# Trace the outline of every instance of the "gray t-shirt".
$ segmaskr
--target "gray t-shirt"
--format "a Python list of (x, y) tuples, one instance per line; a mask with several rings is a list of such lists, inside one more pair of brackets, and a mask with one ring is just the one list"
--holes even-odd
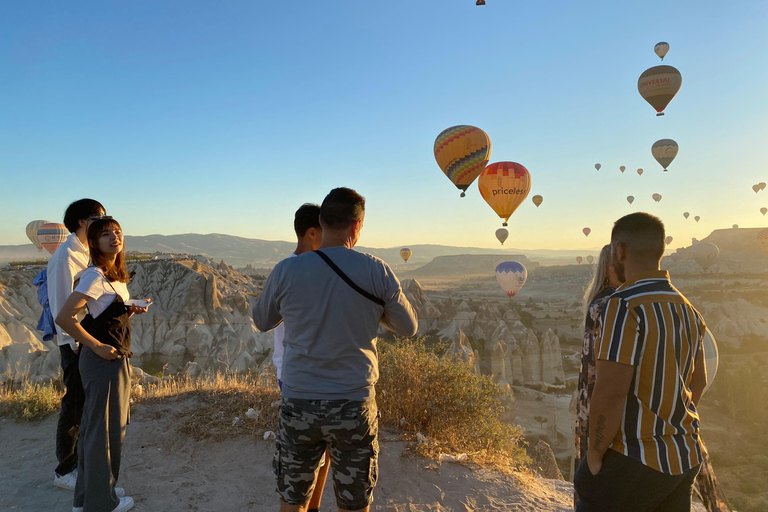
[(303, 399), (333, 399), (366, 400), (375, 397), (374, 387), (379, 377), (376, 338), (379, 323), (399, 334), (410, 336), (415, 334), (417, 327), (416, 313), (403, 293), (398, 280), (389, 266), (376, 257), (340, 246), (321, 249), (360, 288), (385, 301), (383, 307), (362, 296), (339, 277), (318, 255), (311, 252), (281, 261), (273, 269), (252, 311), (256, 327), (261, 331), (268, 331), (285, 320), (285, 332), (282, 377), (284, 397)]

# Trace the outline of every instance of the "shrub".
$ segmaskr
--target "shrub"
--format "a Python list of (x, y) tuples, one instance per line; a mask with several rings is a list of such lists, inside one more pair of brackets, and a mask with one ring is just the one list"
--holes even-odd
[(4, 391), (0, 396), (0, 415), (15, 417), (19, 421), (38, 421), (44, 419), (59, 409), (62, 393), (52, 384), (41, 385), (25, 383), (20, 389)]
[(500, 399), (501, 389), (487, 376), (479, 376), (473, 373), (469, 365), (452, 363), (429, 352), (420, 338), (412, 339), (398, 339), (394, 344), (382, 344), (379, 348), (380, 379), (377, 388), (378, 405), (382, 415), (382, 424), (402, 429), (413, 434), (420, 433), (428, 437), (429, 442), (416, 444), (414, 451), (420, 455), (435, 457), (441, 453), (467, 453), (471, 460), (501, 469), (511, 470), (521, 467), (529, 461), (524, 449), (522, 429), (500, 421), (499, 415), (503, 410)]

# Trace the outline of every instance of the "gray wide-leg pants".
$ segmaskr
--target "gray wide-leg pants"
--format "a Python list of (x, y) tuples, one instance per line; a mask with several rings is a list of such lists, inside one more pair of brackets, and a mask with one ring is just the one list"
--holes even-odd
[(110, 361), (101, 358), (87, 347), (82, 347), (79, 363), (85, 398), (78, 443), (78, 476), (74, 496), (73, 507), (83, 507), (84, 512), (110, 512), (118, 506), (119, 502), (114, 490), (119, 474), (123, 441), (129, 416), (130, 375), (128, 357)]

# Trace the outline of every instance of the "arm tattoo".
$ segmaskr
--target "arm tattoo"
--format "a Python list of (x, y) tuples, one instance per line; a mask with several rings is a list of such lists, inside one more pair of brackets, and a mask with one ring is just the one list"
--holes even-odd
[(597, 425), (595, 431), (595, 443), (594, 450), (601, 450), (603, 445), (604, 439), (604, 434), (606, 417), (604, 415), (600, 415), (597, 421)]

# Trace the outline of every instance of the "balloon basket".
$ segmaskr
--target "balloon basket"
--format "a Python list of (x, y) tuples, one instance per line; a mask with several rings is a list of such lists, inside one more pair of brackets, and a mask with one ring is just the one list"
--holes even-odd
[(508, 225), (507, 221), (506, 223), (505, 221), (502, 225), (503, 227), (507, 227)]
[(666, 115), (662, 112), (660, 112), (656, 114), (657, 118), (659, 116), (663, 116)]
[(465, 192), (461, 192), (460, 197), (465, 197)]

